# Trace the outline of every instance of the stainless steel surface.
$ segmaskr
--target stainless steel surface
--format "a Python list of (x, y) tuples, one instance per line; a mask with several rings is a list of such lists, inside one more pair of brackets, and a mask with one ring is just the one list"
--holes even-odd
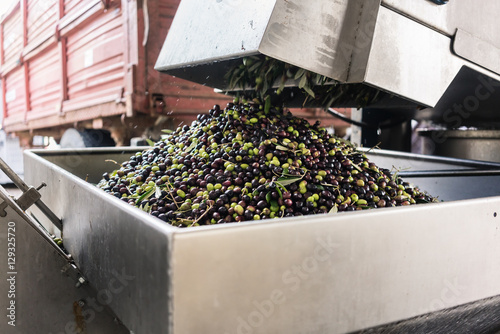
[[(376, 210), (184, 229), (175, 228), (101, 191), (80, 177), (97, 183), (103, 172), (115, 168), (112, 164), (106, 167), (106, 158), (124, 162), (137, 148), (103, 150), (49, 151), (26, 152), (26, 180), (44, 180), (48, 185), (57, 184), (54, 190), (41, 192), (55, 212), (64, 218), (65, 244), (92, 285), (98, 290), (106, 287), (115, 272), (125, 272), (128, 279), (121, 293), (108, 304), (129, 329), (137, 333), (336, 333), (358, 330), (412, 317), (500, 294), (500, 215), (500, 197), (493, 197), (418, 206)], [(413, 163), (408, 155), (399, 160), (395, 156), (390, 160), (392, 165), (409, 165), (450, 169), (452, 159), (431, 158)], [(475, 162), (462, 161), (464, 168), (474, 169)], [(482, 190), (470, 187), (477, 197), (482, 197)]]
[(458, 29), (465, 31), (488, 42), (493, 45), (500, 47), (500, 37), (498, 33), (498, 24), (497, 15), (499, 8), (499, 3), (494, 0), (484, 0), (480, 4), (476, 1), (472, 0), (451, 1), (445, 6), (436, 6), (424, 0), (414, 1), (382, 0), (383, 5), (388, 7), (422, 24), (430, 27), (448, 36), (453, 36)]
[(449, 158), (380, 150), (373, 150), (361, 149), (366, 152), (369, 151), (370, 160), (381, 166), (385, 166), (394, 173), (399, 173), (403, 179), (435, 196), (442, 201), (454, 201), (468, 199), (473, 199), (479, 197), (487, 197), (500, 196), (500, 190), (498, 186), (500, 183), (500, 163), (492, 162), (466, 160), (454, 158)]
[[(126, 334), (130, 333), (116, 318), (112, 311), (107, 307), (106, 303), (110, 289), (96, 291), (86, 284), (77, 290), (74, 279), (69, 277), (70, 271), (61, 272), (67, 265), (66, 259), (57, 255), (51, 247), (35, 233), (26, 221), (28, 217), (14, 205), (6, 208), (6, 217), (0, 217), (0, 264), (2, 270), (2, 278), (0, 282), (0, 303), (2, 318), (0, 322), (0, 333), (11, 334), (46, 333)], [(8, 261), (8, 248), (15, 248), (14, 253), (15, 262)], [(8, 196), (4, 188), (0, 187), (0, 195), (3, 200)], [(14, 319), (6, 316), (16, 315)], [(12, 321), (13, 326), (7, 322)]]
[[(187, 231), (175, 235), (173, 257), (180, 259), (173, 262), (173, 287), (174, 333), (212, 332), (217, 333), (237, 333), (245, 327), (256, 333), (345, 333), (468, 302), (482, 296), (498, 295), (500, 272), (499, 218), (495, 217), (500, 203), (498, 198), (432, 205), (425, 207), (400, 208), (333, 216), (322, 216), (305, 219), (291, 219), (277, 223), (265, 223), (208, 231)], [(213, 321), (217, 314), (224, 314), (223, 320)]]
[[(110, 149), (42, 151), (25, 153), (26, 181), (43, 180), (49, 186), (41, 190), (42, 197), (50, 204), (52, 210), (64, 219), (63, 234), (65, 246), (92, 287), (98, 291), (109, 288), (110, 284), (122, 283), (120, 293), (113, 294), (108, 304), (129, 329), (137, 333), (165, 333), (169, 325), (171, 309), (169, 297), (170, 275), (170, 260), (169, 251), (172, 246), (171, 233), (176, 228), (161, 223), (155, 218), (101, 191), (89, 182), (98, 182), (104, 172), (115, 169), (114, 163), (105, 161), (109, 159), (120, 162), (125, 160), (140, 148), (124, 149)], [(33, 212), (41, 221), (44, 217), (34, 208)]]
[(37, 190), (27, 185), (1, 158), (0, 160), (0, 168), (9, 178), (23, 193), (19, 199), (21, 202), (23, 210), (25, 210), (34, 204), (43, 212), (56, 227), (60, 230), (62, 229), (62, 223), (60, 219), (56, 216), (53, 213), (43, 202), (37, 194)]
[(433, 146), (434, 150), (431, 154), (458, 158), (500, 162), (500, 130), (423, 130), (418, 133), (425, 138), (439, 138), (440, 140), (433, 140), (434, 144)]
[(500, 75), (500, 46), (496, 46), (461, 29), (457, 29), (453, 44), (453, 51), (461, 57), (467, 59)]
[(2, 186), (0, 186), (0, 200), (2, 200), (2, 204), (7, 204), (2, 208), (4, 212), (0, 212), (0, 217), (4, 219), (9, 219), (7, 212), (7, 208), (11, 209), (8, 211), (14, 211), (16, 215), (23, 217), (24, 223), (34, 229), (39, 235), (43, 239), (50, 245), (57, 254), (67, 261), (71, 261), (71, 257), (62, 250), (39, 224), (31, 218), (27, 216), (22, 207), (18, 205), (14, 199), (8, 195), (8, 194)]
[[(495, 35), (500, 27), (495, 15), (500, 9), (500, 3), (491, 0), (483, 7), (470, 0), (457, 2), (443, 6), (438, 6), (429, 1), (400, 2), (373, 0), (366, 1), (328, 0), (314, 0), (306, 3), (294, 0), (284, 0), (222, 1), (201, 5), (195, 0), (182, 0), (172, 26), (156, 64), (155, 69), (186, 79), (221, 89), (228, 88), (224, 76), (231, 66), (238, 65), (244, 55), (260, 54), (279, 59), (344, 83), (364, 83), (421, 105), (437, 108), (436, 112), (441, 113), (464, 99), (464, 95), (456, 94), (457, 87), (465, 87), (473, 91), (477, 86), (476, 81), (463, 80), (453, 81), (464, 66), (468, 67), (477, 75), (500, 80), (500, 76), (491, 71), (497, 70), (498, 60), (493, 55), (500, 44)], [(454, 54), (452, 50), (453, 38), (457, 27), (495, 47), (485, 50), (485, 55), (477, 56), (478, 52)], [(496, 91), (489, 95), (490, 106), (500, 103), (500, 93)], [(446, 91), (452, 96), (445, 103), (437, 104)], [(478, 43), (461, 45), (457, 41), (459, 49), (472, 48)], [(214, 25), (214, 18), (224, 18), (224, 24)], [(465, 16), (466, 25), (458, 25)]]

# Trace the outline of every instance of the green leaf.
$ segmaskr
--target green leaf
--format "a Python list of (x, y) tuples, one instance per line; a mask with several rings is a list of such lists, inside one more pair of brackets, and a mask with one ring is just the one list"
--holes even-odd
[(286, 147), (281, 145), (276, 145), (276, 149), (284, 151), (289, 151), (291, 150)]
[(248, 70), (250, 72), (254, 72), (258, 67), (262, 65), (262, 62), (261, 61), (257, 61), (256, 63), (251, 66)]
[(153, 147), (155, 144), (155, 142), (148, 138), (146, 138), (146, 140), (148, 144), (148, 145)]
[(302, 179), (302, 177), (281, 177), (277, 179), (276, 182), (277, 183), (282, 186), (285, 187)]
[(324, 186), (336, 188), (340, 188), (339, 187), (338, 185), (329, 184), (327, 183), (323, 183), (320, 185)]
[(192, 140), (194, 141), (190, 144), (190, 146), (186, 148), (185, 152), (189, 153), (190, 152), (197, 146), (198, 142), (196, 140)]
[(418, 198), (416, 198), (415, 201), (418, 204), (423, 204), (432, 203), (429, 201), (424, 199)]
[(140, 202), (144, 200), (145, 199), (147, 199), (154, 193), (155, 189), (150, 189), (150, 190), (144, 193), (138, 198), (138, 202)]
[[(288, 191), (283, 185), (278, 182), (276, 182), (277, 186), (276, 190), (277, 189), (280, 189), (286, 192), (287, 191)], [(279, 192), (280, 193), (280, 197), (282, 198), (282, 194), (283, 193)]]
[(304, 75), (306, 71), (306, 70), (301, 68), (295, 73), (294, 80), (298, 80), (300, 78), (306, 76)]
[(169, 134), (175, 132), (172, 130), (168, 129), (164, 129), (160, 131), (163, 133)]
[(266, 201), (269, 203), (271, 203), (272, 198), (271, 197), (271, 192), (268, 192), (266, 195)]
[(315, 98), (315, 94), (311, 88), (310, 89), (309, 85), (306, 85), (302, 88), (313, 98)]
[(331, 209), (329, 212), (330, 214), (334, 214), (338, 212), (338, 208), (336, 203)]
[[(276, 188), (276, 190), (278, 193), (280, 198), (283, 199), (282, 191), (281, 190), (279, 184)], [(286, 187), (285, 190), (286, 192)]]
[(359, 166), (356, 164), (352, 163), (352, 166), (360, 172), (362, 172), (363, 171), (360, 166)]
[(268, 94), (268, 96), (266, 96), (265, 103), (264, 111), (266, 114), (269, 113), (271, 106), (271, 98)]
[(304, 88), (307, 82), (307, 76), (304, 75), (300, 81), (298, 85), (298, 86), (300, 89)]

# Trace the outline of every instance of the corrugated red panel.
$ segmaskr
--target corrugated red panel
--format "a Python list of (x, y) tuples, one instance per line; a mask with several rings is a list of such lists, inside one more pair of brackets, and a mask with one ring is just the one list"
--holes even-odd
[(41, 38), (48, 37), (55, 33), (55, 25), (58, 18), (58, 12), (59, 0), (27, 0), (27, 7), (28, 11), (27, 20), (27, 42), (31, 43)]
[[(215, 103), (224, 104), (233, 99), (220, 94), (214, 94), (213, 88), (207, 87), (161, 73), (154, 71), (150, 71), (147, 78), (149, 89), (152, 93), (164, 94), (164, 99), (166, 106), (165, 111), (167, 114), (176, 113), (194, 113), (207, 112)], [(148, 39), (148, 63), (153, 64), (155, 63), (172, 22), (178, 7), (180, 0), (168, 0), (164, 1), (149, 2), (150, 21), (156, 19), (159, 21), (153, 21), (154, 27), (150, 27), (150, 33)]]
[(71, 102), (76, 102), (84, 100), (91, 100), (108, 96), (117, 97), (124, 86), (124, 70), (123, 54), (124, 50), (122, 20), (120, 9), (115, 9), (99, 15), (92, 23), (81, 27), (67, 37), (67, 64), (68, 86), (68, 97)]
[(54, 113), (59, 111), (58, 106), (61, 102), (61, 73), (60, 75), (61, 69), (59, 59), (57, 46), (54, 46), (38, 56), (30, 60), (29, 65), (29, 85), (31, 104), (31, 110), (29, 114), (39, 114), (49, 112)]
[(18, 60), (23, 48), (23, 29), (21, 12), (18, 7), (8, 19), (4, 21), (3, 26), (3, 41), (4, 59), (4, 63), (7, 64)]
[(73, 13), (73, 12), (78, 10), (78, 8), (86, 3), (90, 3), (92, 1), (90, 0), (64, 0), (64, 15), (68, 15)]
[(7, 76), (2, 79), (6, 87), (6, 92), (7, 120), (11, 123), (15, 123), (24, 121), (25, 109), (25, 88), (24, 67), (18, 67)]

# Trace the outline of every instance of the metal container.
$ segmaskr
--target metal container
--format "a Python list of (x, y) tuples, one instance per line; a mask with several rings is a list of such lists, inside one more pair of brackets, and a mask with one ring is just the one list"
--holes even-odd
[(418, 134), (426, 139), (428, 144), (424, 146), (428, 149), (423, 153), (435, 155), (466, 159), (500, 162), (500, 130), (421, 130)]
[[(126, 283), (121, 292), (114, 295), (108, 305), (131, 331), (138, 333), (332, 333), (351, 332), (406, 319), (494, 296), (500, 295), (500, 199), (498, 190), (488, 193), (464, 177), (454, 177), (454, 182), (467, 191), (462, 193), (445, 187), (431, 190), (435, 196), (473, 198), (443, 203), (291, 218), (183, 229), (173, 227), (96, 188), (93, 184), (99, 180), (103, 172), (114, 169), (114, 165), (106, 160), (125, 161), (136, 149), (120, 149), (93, 149), (50, 151), (32, 151), (25, 153), (26, 179), (32, 185), (44, 180), (49, 186), (41, 190), (42, 198), (63, 221), (64, 243), (82, 272), (96, 290), (108, 289), (114, 273), (122, 273)], [(498, 164), (420, 156), (370, 152), (372, 161), (387, 161), (381, 166), (391, 168), (390, 164), (406, 168), (413, 165), (413, 172), (440, 170), (443, 174), (452, 169), (470, 173), (487, 170), (496, 175), (484, 177), (482, 182), (499, 183)], [(435, 183), (435, 179), (418, 178), (418, 184), (423, 190)], [(460, 322), (445, 323), (450, 331), (462, 329)], [(43, 223), (42, 215), (34, 209), (33, 214)]]

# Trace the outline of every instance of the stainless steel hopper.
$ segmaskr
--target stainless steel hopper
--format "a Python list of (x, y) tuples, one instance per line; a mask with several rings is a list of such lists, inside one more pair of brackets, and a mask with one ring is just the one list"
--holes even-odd
[(224, 74), (245, 56), (262, 54), (309, 70), (346, 84), (361, 83), (374, 87), (425, 107), (435, 107), (432, 113), (420, 114), (421, 118), (441, 118), (443, 113), (456, 102), (462, 102), (466, 96), (488, 95), (488, 99), (480, 99), (482, 110), (473, 115), (479, 117), (492, 112), (500, 103), (498, 84), (500, 69), (500, 27), (496, 16), (500, 11), (500, 2), (492, 0), (482, 1), (480, 5), (474, 0), (451, 1), (441, 6), (427, 0), (404, 1), (386, 0), (313, 0), (309, 1), (287, 0), (218, 0), (210, 1), (182, 0), (155, 67), (159, 71), (224, 90), (229, 88)]

